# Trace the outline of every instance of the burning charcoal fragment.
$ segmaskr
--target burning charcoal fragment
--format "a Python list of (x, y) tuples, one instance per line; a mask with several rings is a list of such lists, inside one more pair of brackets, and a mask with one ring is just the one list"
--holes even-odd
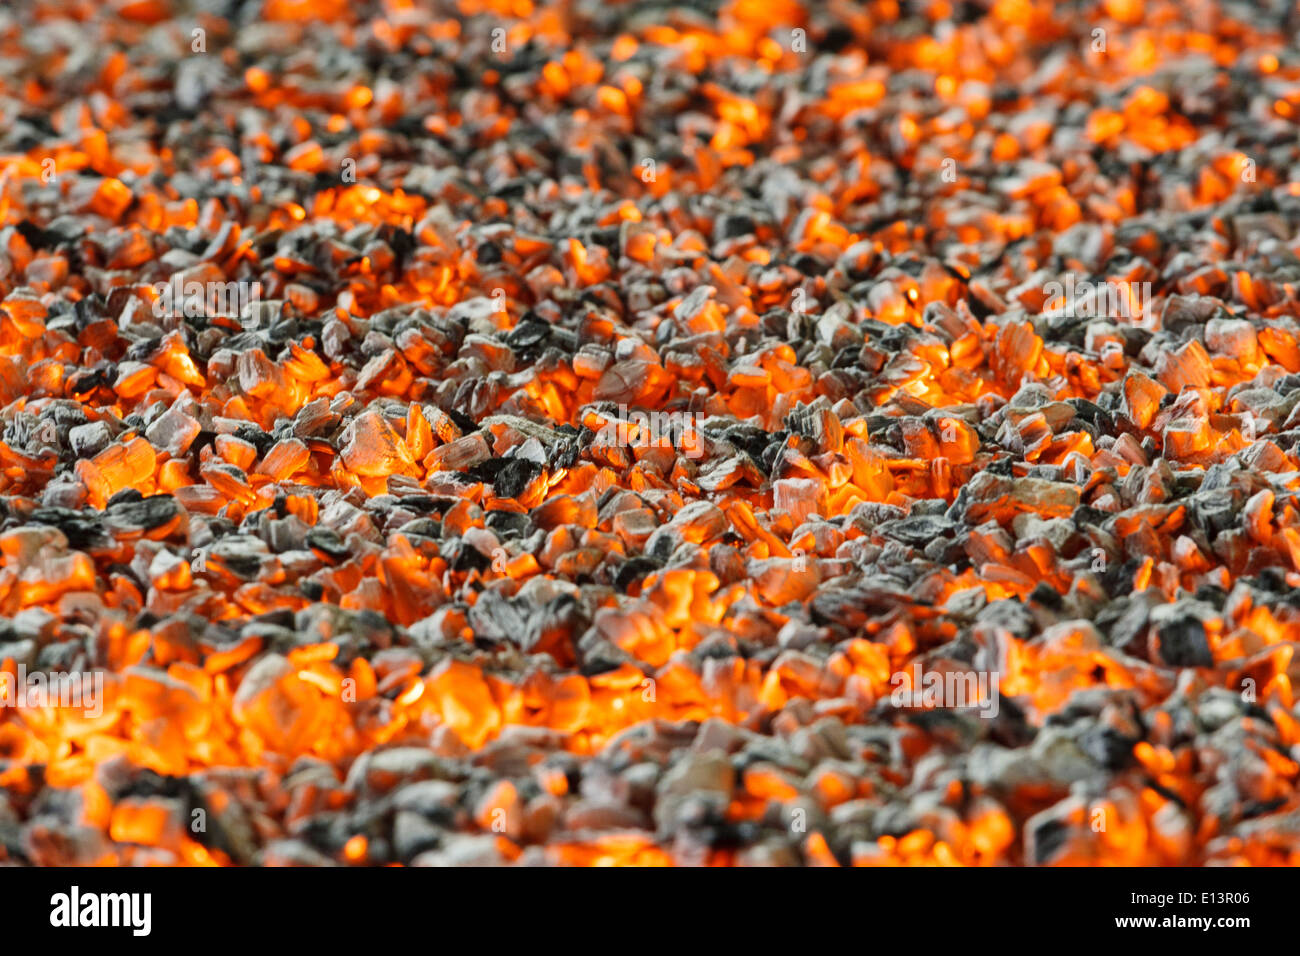
[(399, 860), (409, 863), (422, 852), (439, 849), (443, 836), (443, 830), (418, 814), (408, 811), (400, 811), (394, 815), (392, 835), (394, 851)]
[(151, 532), (161, 528), (180, 518), (182, 513), (180, 507), (172, 495), (155, 495), (141, 498), (138, 494), (132, 499), (111, 499), (106, 510), (106, 523), (110, 529), (136, 530)]
[(80, 550), (87, 550), (110, 546), (111, 539), (102, 521), (95, 516), (62, 508), (38, 508), (31, 513), (30, 520), (35, 523), (48, 525), (58, 528), (66, 537), (70, 547)]
[(1080, 743), (1085, 752), (1100, 765), (1111, 771), (1121, 771), (1132, 762), (1132, 751), (1135, 740), (1124, 736), (1112, 728), (1094, 728), (1083, 735)]
[(494, 511), (485, 518), (485, 525), (502, 538), (508, 537), (525, 536), (530, 532), (532, 526), (527, 516), (519, 513), (506, 511)]
[(518, 638), (526, 631), (528, 625), (526, 616), (513, 602), (500, 596), (497, 592), (490, 591), (485, 593), (470, 610), (468, 617), (470, 625), (474, 630), (476, 640), (480, 640), (490, 644), (503, 642), (511, 637)]
[(436, 542), (441, 536), (442, 530), (441, 522), (428, 518), (418, 518), (401, 525), (398, 530), (403, 534), (409, 536), (421, 536)]
[(1053, 610), (1061, 610), (1063, 605), (1060, 593), (1045, 582), (1039, 581), (1029, 595), (1029, 600)]
[(466, 471), (471, 477), (493, 484), (497, 494), (503, 497), (514, 498), (519, 497), (542, 470), (536, 463), (520, 458), (497, 459), (484, 461), (472, 466)]
[(308, 532), (306, 540), (308, 547), (324, 556), (328, 560), (337, 562), (345, 560), (353, 554), (334, 530), (326, 528), (318, 527)]
[(615, 586), (619, 591), (626, 593), (630, 585), (662, 567), (662, 563), (649, 555), (644, 555), (628, 560), (621, 565), (615, 579)]
[(941, 516), (929, 515), (915, 515), (894, 521), (887, 521), (875, 527), (878, 534), (898, 540), (916, 547), (923, 547), (935, 539), (951, 533), (955, 527), (955, 523)]
[(572, 659), (572, 647), (574, 636), (583, 632), (590, 623), (590, 619), (576, 599), (569, 595), (562, 595), (548, 603), (539, 614), (532, 614), (529, 619), (527, 632), (521, 644), (522, 649), (534, 653), (549, 653), (558, 660), (567, 662)]
[(143, 494), (138, 489), (127, 487), (116, 492), (105, 502), (108, 508), (120, 507), (138, 504), (144, 500)]
[(79, 458), (92, 458), (106, 447), (112, 440), (112, 435), (106, 423), (99, 421), (73, 427), (69, 432), (69, 444), (73, 453)]
[(219, 542), (212, 547), (207, 557), (206, 564), (215, 570), (228, 573), (242, 580), (251, 580), (257, 577), (262, 567), (262, 556), (259, 550), (247, 539), (242, 536), (231, 536)]
[(491, 567), (492, 559), (477, 548), (463, 539), (458, 539), (445, 546), (443, 550), (443, 555), (452, 569), (457, 571), (486, 570)]
[(1214, 663), (1207, 636), (1204, 621), (1191, 609), (1182, 609), (1174, 605), (1157, 607), (1151, 614), (1151, 624), (1160, 660), (1169, 666), (1180, 667), (1211, 667)]
[(1084, 399), (1072, 398), (1067, 400), (1067, 404), (1071, 405), (1075, 410), (1075, 414), (1079, 419), (1096, 429), (1099, 434), (1110, 434), (1113, 430), (1113, 419), (1107, 411), (1094, 403)]
[(539, 348), (546, 342), (552, 332), (549, 324), (542, 321), (525, 317), (506, 337), (506, 343), (513, 349), (523, 352)]
[(1033, 865), (1048, 865), (1067, 843), (1069, 838), (1067, 823), (1054, 819), (1044, 819), (1031, 831), (1027, 833), (1026, 839)]

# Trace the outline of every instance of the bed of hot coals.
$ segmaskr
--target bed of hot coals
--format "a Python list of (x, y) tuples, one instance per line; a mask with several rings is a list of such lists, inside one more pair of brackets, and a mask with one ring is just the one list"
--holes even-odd
[(1300, 621), (1300, 259), (1300, 64), (1294, 3), (703, 0), (655, 3), (508, 0), (23, 0), (0, 9), (0, 858), (18, 864), (1286, 864), (1300, 857), (1300, 718), (1293, 695)]

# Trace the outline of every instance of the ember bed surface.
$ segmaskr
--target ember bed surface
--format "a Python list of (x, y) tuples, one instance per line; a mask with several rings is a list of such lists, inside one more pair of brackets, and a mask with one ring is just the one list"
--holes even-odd
[(20, 865), (1291, 865), (1300, 853), (1300, 716), (1293, 693), (1300, 622), (1300, 238), (1300, 67), (1296, 4), (701, 0), (692, 3), (27, 0), (0, 9), (0, 859)]

